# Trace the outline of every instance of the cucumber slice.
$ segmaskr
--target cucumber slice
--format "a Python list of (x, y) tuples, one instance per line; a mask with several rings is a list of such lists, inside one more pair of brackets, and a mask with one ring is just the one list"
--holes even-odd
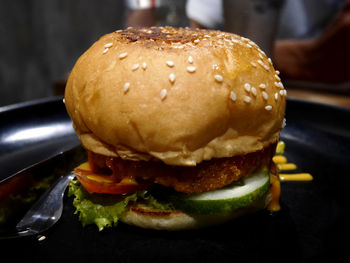
[(175, 194), (170, 197), (169, 201), (173, 204), (175, 208), (190, 214), (210, 214), (230, 212), (240, 208), (248, 206), (263, 197), (268, 190), (270, 185), (269, 171), (265, 170), (255, 173), (247, 178), (242, 178), (243, 185), (233, 184), (224, 188), (203, 193), (186, 195), (184, 194)]

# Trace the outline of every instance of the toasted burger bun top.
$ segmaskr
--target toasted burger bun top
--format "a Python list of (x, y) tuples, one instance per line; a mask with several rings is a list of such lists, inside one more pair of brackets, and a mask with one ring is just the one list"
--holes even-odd
[(149, 160), (154, 158), (172, 165), (192, 166), (202, 161), (214, 158), (227, 157), (257, 151), (278, 140), (284, 116), (286, 101), (286, 92), (271, 62), (254, 42), (233, 34), (208, 30), (177, 29), (168, 27), (154, 28), (136, 29), (130, 28), (105, 35), (96, 42), (79, 58), (70, 75), (66, 86), (65, 101), (68, 112), (73, 121), (75, 130), (85, 148), (99, 154), (133, 160)]

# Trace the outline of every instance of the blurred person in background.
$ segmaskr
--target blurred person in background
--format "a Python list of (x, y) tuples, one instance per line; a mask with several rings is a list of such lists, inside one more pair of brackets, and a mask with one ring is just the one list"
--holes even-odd
[(186, 0), (125, 0), (126, 12), (126, 26), (137, 27), (165, 26), (184, 27), (188, 26), (189, 22), (187, 18), (185, 9), (186, 7)]
[[(287, 80), (297, 80), (330, 83), (342, 83), (350, 81), (350, 68), (347, 64), (350, 59), (350, 0), (285, 0), (282, 11), (272, 58), (276, 67), (280, 71), (283, 78)], [(125, 0), (128, 11), (125, 25), (136, 27), (162, 25), (183, 26), (184, 20), (181, 16), (181, 5), (186, 5), (186, 13), (191, 28), (204, 28), (225, 30), (225, 19), (223, 9), (223, 4), (221, 0), (191, 0), (185, 1), (157, 0)], [(173, 13), (169, 12), (165, 19), (159, 16), (159, 10), (167, 6), (173, 9)]]

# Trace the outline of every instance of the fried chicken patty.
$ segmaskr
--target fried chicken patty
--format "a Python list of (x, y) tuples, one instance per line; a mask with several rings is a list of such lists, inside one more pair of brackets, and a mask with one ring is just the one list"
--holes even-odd
[(192, 193), (200, 193), (221, 188), (241, 178), (250, 176), (253, 172), (265, 168), (270, 169), (272, 157), (275, 151), (275, 143), (260, 151), (227, 158), (213, 159), (208, 161), (204, 161), (196, 166), (192, 167), (176, 166), (172, 166), (156, 161), (136, 161), (124, 160), (120, 158), (110, 157), (97, 154), (90, 151), (88, 153), (88, 159), (93, 172), (99, 173), (110, 174), (118, 182), (127, 177), (137, 180), (144, 180), (153, 182), (165, 186), (174, 188), (177, 192)]

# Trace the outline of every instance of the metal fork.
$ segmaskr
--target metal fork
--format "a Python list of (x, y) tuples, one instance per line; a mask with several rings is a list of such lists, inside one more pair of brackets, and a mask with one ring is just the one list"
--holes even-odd
[(60, 218), (62, 214), (63, 208), (63, 199), (65, 190), (69, 183), (75, 176), (72, 172), (68, 174), (60, 177), (40, 198), (30, 209), (23, 218), (16, 226), (17, 232), (11, 233), (0, 237), (0, 239), (4, 239), (20, 237), (36, 235), (42, 233), (52, 227)]

